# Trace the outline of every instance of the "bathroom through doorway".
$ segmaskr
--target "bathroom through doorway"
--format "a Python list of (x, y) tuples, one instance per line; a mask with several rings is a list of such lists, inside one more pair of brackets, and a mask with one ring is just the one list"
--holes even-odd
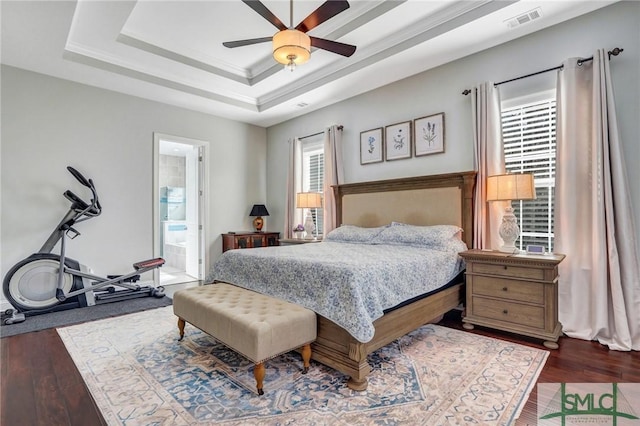
[(154, 176), (154, 242), (155, 256), (165, 258), (165, 265), (158, 271), (157, 284), (162, 286), (199, 281), (204, 278), (204, 225), (205, 211), (204, 192), (205, 156), (206, 142), (168, 135), (154, 134), (154, 161), (156, 166)]

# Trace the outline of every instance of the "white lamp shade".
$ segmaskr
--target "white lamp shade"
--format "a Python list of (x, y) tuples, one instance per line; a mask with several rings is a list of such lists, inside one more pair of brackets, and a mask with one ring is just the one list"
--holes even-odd
[(322, 207), (322, 196), (320, 193), (305, 192), (301, 193), (296, 193), (296, 204), (297, 208), (318, 208)]
[(525, 200), (536, 199), (536, 193), (534, 183), (534, 176), (531, 174), (505, 174), (490, 176), (487, 179), (487, 201)]
[(274, 59), (280, 63), (286, 65), (292, 62), (297, 65), (302, 64), (308, 61), (310, 57), (310, 51), (311, 43), (308, 35), (300, 31), (287, 29), (277, 32), (273, 37), (272, 42)]

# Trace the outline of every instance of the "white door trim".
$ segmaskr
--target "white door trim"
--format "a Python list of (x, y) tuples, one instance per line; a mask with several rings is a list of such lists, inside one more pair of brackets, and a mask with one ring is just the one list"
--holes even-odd
[[(202, 256), (202, 260), (199, 270), (200, 280), (204, 280), (209, 267), (209, 254), (207, 251), (208, 243), (210, 237), (207, 225), (207, 221), (210, 210), (208, 191), (210, 175), (209, 164), (209, 152), (210, 142), (206, 141), (154, 132), (153, 135), (153, 186), (152, 190), (153, 194), (152, 224), (153, 228), (153, 249), (154, 257), (159, 257), (161, 252), (160, 229), (160, 199), (159, 176), (160, 146), (160, 141), (170, 141), (199, 147), (202, 154), (202, 161), (200, 162), (201, 176), (199, 180), (200, 200), (199, 206), (200, 214), (199, 250)], [(155, 285), (159, 285), (160, 279), (159, 269), (154, 271), (154, 281)]]

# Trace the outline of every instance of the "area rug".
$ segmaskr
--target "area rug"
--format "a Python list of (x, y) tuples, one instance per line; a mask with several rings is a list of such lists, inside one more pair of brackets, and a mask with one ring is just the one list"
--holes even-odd
[(548, 356), (547, 351), (434, 325), (426, 325), (371, 354), (368, 360), (372, 366), (368, 389), (362, 393), (346, 388), (346, 376), (313, 361), (308, 375), (301, 374), (301, 359), (295, 351), (267, 362), (263, 396), (257, 396), (251, 363), (187, 323), (184, 341), (178, 342), (177, 321), (170, 306), (153, 310), (57, 329), (108, 425), (389, 425), (407, 424), (440, 425), (513, 425), (527, 399)]

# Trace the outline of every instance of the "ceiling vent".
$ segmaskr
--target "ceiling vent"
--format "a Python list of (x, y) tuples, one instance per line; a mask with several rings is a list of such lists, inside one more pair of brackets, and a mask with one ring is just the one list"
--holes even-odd
[(308, 106), (308, 103), (302, 102), (301, 102), (296, 105), (296, 106), (300, 108), (303, 108)]
[(508, 27), (511, 29), (530, 22), (537, 19), (541, 18), (542, 16), (541, 8), (539, 7), (529, 11), (525, 13), (509, 19), (505, 21)]

